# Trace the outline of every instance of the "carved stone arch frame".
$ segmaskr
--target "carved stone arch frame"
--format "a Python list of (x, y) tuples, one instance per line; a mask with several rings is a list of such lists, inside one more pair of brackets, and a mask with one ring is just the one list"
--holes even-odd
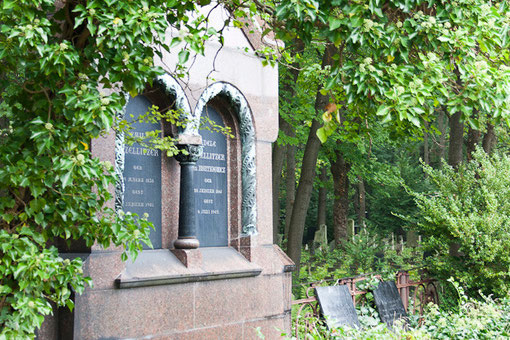
[[(199, 98), (193, 115), (189, 117), (190, 122), (186, 127), (182, 133), (189, 135), (197, 135), (200, 124), (201, 115), (205, 107), (209, 104), (223, 111), (229, 111), (233, 117), (237, 119), (236, 126), (238, 126), (241, 148), (240, 170), (241, 174), (241, 228), (239, 238), (257, 234), (256, 224), (257, 220), (256, 187), (256, 165), (255, 158), (256, 154), (255, 131), (251, 109), (246, 99), (240, 90), (233, 85), (225, 82), (218, 82), (211, 85), (205, 89)], [(236, 240), (238, 236), (231, 229), (230, 233)], [(227, 126), (229, 126), (228, 119), (226, 119)]]
[[(167, 74), (163, 74), (155, 79), (152, 87), (149, 87), (141, 94), (148, 98), (152, 103), (162, 109), (170, 108), (180, 111), (183, 116), (191, 116), (191, 107), (187, 97), (182, 87), (174, 78)], [(117, 212), (123, 209), (125, 186), (123, 176), (125, 164), (125, 153), (124, 149), (125, 137), (123, 132), (118, 132), (115, 136), (115, 164), (114, 169), (117, 180), (115, 188), (115, 209)], [(172, 240), (171, 232), (164, 232), (165, 223), (162, 221), (162, 247), (167, 249), (170, 245)], [(116, 114), (116, 119), (120, 121), (125, 118), (128, 102), (130, 98), (129, 94), (125, 93), (126, 102), (122, 110)], [(174, 135), (175, 131), (170, 131), (172, 127), (168, 124), (161, 122), (161, 129), (165, 135)], [(162, 162), (165, 163), (169, 161), (167, 157), (162, 157)], [(168, 185), (162, 185), (162, 190), (171, 187)], [(162, 176), (163, 181), (168, 179)]]

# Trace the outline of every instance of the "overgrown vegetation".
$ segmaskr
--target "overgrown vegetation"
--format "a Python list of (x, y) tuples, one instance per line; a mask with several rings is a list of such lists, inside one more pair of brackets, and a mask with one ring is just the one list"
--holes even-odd
[[(415, 315), (410, 315), (404, 328), (402, 322), (397, 322), (391, 330), (384, 324), (379, 321), (377, 314), (368, 317), (364, 316), (361, 329), (343, 328), (329, 330), (321, 320), (310, 318), (301, 320), (300, 329), (297, 339), (372, 339), (376, 340), (384, 339), (501, 339), (510, 337), (510, 299), (506, 298), (498, 300), (480, 294), (477, 299), (466, 296), (461, 286), (453, 280), (449, 280), (448, 284), (453, 285), (456, 295), (457, 308), (453, 310), (446, 310), (432, 304), (428, 305), (423, 316)], [(357, 309), (358, 315), (363, 316), (362, 307)], [(306, 327), (305, 323), (316, 325), (310, 329)], [(288, 335), (287, 338), (296, 339)]]
[(416, 221), (417, 230), (424, 235), (424, 247), (431, 254), (427, 259), (427, 266), (435, 277), (443, 279), (453, 276), (465, 287), (470, 295), (475, 296), (480, 289), (485, 293), (501, 297), (508, 296), (510, 289), (509, 279), (510, 275), (510, 201), (510, 158), (506, 155), (494, 154), (490, 156), (478, 148), (470, 162), (464, 162), (456, 169), (444, 164), (443, 169), (433, 169), (429, 166), (423, 166), (428, 178), (434, 186), (433, 191), (421, 193), (412, 192), (418, 207), (417, 215), (407, 219)]
[[(423, 267), (423, 248), (415, 246), (410, 247), (404, 243), (392, 242), (391, 238), (383, 238), (366, 229), (357, 234), (334, 249), (316, 244), (317, 249), (313, 251), (303, 250), (303, 263), (297, 286), (306, 287), (308, 283), (320, 281), (333, 281), (337, 279), (351, 277), (363, 274), (376, 274), (393, 278), (397, 271)], [(304, 291), (298, 289), (294, 291), (296, 298), (304, 298)]]
[[(323, 246), (312, 253), (303, 250), (303, 264), (300, 274), (300, 286), (293, 291), (297, 298), (304, 298), (308, 282), (320, 281), (331, 284), (337, 279), (364, 273), (376, 273), (387, 279), (394, 279), (395, 271), (416, 266), (426, 269), (412, 279), (417, 280), (422, 274), (439, 279), (441, 304), (428, 306), (422, 320), (415, 316), (410, 316), (407, 328), (397, 328), (390, 330), (378, 321), (378, 316), (370, 293), (365, 296), (363, 306), (358, 305), (357, 310), (363, 329), (359, 330), (347, 329), (329, 330), (319, 322), (311, 333), (303, 328), (303, 338), (316, 339), (344, 338), (349, 339), (489, 339), (510, 337), (510, 302), (508, 292), (508, 248), (509, 222), (508, 202), (510, 183), (510, 160), (508, 156), (497, 153), (488, 155), (480, 148), (473, 153), (471, 161), (463, 163), (456, 169), (444, 163), (440, 170), (424, 165), (424, 170), (432, 190), (424, 192), (409, 191), (417, 205), (416, 213), (405, 218), (407, 224), (424, 236), (418, 247), (409, 247), (380, 237), (378, 229), (366, 229), (346, 240), (334, 249)], [(373, 276), (367, 274), (367, 280), (358, 283), (360, 289), (371, 289)]]

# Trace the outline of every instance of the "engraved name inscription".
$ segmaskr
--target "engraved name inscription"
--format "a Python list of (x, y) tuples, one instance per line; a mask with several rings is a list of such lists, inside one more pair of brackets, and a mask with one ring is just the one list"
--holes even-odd
[[(123, 207), (124, 211), (138, 214), (141, 218), (146, 212), (149, 216), (148, 219), (152, 222), (155, 228), (150, 234), (150, 240), (155, 248), (161, 248), (161, 151), (144, 147), (137, 143), (132, 145), (125, 145), (124, 149), (125, 157), (125, 163), (123, 176), (125, 185)], [(138, 96), (130, 99), (126, 111), (126, 119), (132, 123), (133, 130), (130, 132), (136, 137), (145, 137), (147, 131), (160, 130), (160, 124), (147, 123), (137, 121), (138, 117), (146, 113), (153, 104), (143, 96)]]
[[(197, 163), (194, 168), (194, 188), (197, 225), (197, 235), (201, 246), (224, 246), (228, 245), (227, 222), (227, 141), (225, 135), (213, 129), (201, 129), (200, 133), (202, 137), (203, 154)], [(221, 116), (213, 109), (209, 107), (202, 113), (208, 116), (217, 126), (224, 126)]]

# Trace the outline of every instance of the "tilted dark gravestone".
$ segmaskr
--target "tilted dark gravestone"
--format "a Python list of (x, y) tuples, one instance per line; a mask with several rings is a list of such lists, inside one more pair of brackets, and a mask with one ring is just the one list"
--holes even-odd
[(349, 326), (353, 328), (359, 328), (360, 326), (356, 311), (353, 304), (352, 297), (347, 286), (345, 285), (338, 285), (338, 286), (316, 287), (316, 294), (319, 304), (321, 313), (326, 320), (327, 325), (329, 329), (336, 328), (343, 326)]
[[(123, 176), (124, 182), (124, 190), (123, 211), (135, 213), (141, 217), (146, 213), (149, 215), (148, 220), (152, 222), (155, 228), (150, 234), (150, 239), (154, 248), (161, 248), (162, 244), (161, 235), (161, 150), (149, 149), (137, 143), (130, 146), (125, 144), (124, 151), (125, 160)], [(139, 117), (147, 112), (152, 104), (145, 96), (139, 96), (130, 99), (126, 109), (126, 113), (125, 118), (128, 122), (132, 122), (132, 128), (131, 133), (136, 137), (145, 137), (145, 132), (162, 129), (159, 123), (148, 123), (137, 121)]]
[[(200, 132), (202, 139), (203, 151), (202, 155), (196, 164), (195, 170), (193, 176), (193, 185), (195, 197), (196, 220), (197, 226), (197, 236), (201, 247), (224, 246), (228, 246), (227, 193), (227, 137), (222, 133), (213, 129), (202, 128)], [(215, 124), (224, 128), (224, 124), (220, 114), (210, 107), (207, 107), (201, 115), (209, 118)]]
[(399, 293), (397, 288), (395, 282), (391, 281), (386, 281), (384, 282), (380, 282), (376, 290), (373, 292), (375, 301), (381, 320), (387, 324), (391, 328), (395, 320), (408, 317), (406, 312)]

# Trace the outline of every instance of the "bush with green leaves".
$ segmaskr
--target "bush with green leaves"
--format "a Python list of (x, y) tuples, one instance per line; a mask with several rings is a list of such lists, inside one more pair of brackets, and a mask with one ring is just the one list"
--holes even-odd
[[(493, 294), (497, 296), (506, 296), (510, 290), (510, 199), (510, 158), (505, 155), (488, 155), (479, 149), (474, 153), (472, 161), (461, 164), (457, 169), (444, 165), (442, 169), (436, 170), (424, 165), (424, 169), (435, 188), (432, 192), (421, 193), (413, 192), (419, 211), (415, 221), (418, 229), (424, 236), (424, 245), (431, 255), (428, 259), (428, 267), (433, 275), (440, 279), (445, 279), (452, 276), (467, 288), (470, 294), (474, 294), (480, 289), (486, 294)], [(458, 246), (458, 252), (452, 252)]]

